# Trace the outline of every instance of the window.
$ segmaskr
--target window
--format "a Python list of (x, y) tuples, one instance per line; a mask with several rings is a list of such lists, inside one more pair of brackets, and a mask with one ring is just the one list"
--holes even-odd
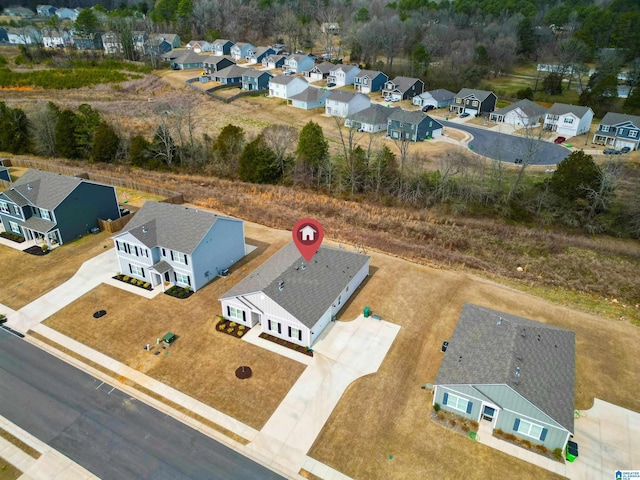
[(176, 282), (188, 285), (191, 285), (189, 276), (185, 274), (177, 272), (176, 273)]
[(40, 214), (41, 218), (47, 220), (51, 220), (50, 215), (48, 210), (40, 208)]
[(6, 202), (0, 202), (0, 211), (4, 213), (10, 213), (8, 206)]
[(524, 435), (531, 437), (537, 440), (542, 440), (546, 439), (547, 429), (543, 427), (521, 419), (516, 419), (513, 430)]
[(610, 128), (608, 125), (602, 125), (601, 127), (601, 131), (604, 132), (609, 132)]
[(231, 318), (238, 319), (236, 320), (244, 321), (244, 313), (243, 311), (239, 309), (234, 307), (228, 306), (228, 316)]
[(296, 338), (300, 341), (302, 341), (302, 331), (293, 327), (288, 327), (288, 333), (290, 338)]
[(176, 252), (172, 254), (172, 259), (176, 262), (181, 264), (188, 265), (187, 258), (185, 254), (177, 252)]
[(472, 403), (465, 399), (456, 395), (444, 393), (443, 404), (448, 406), (459, 411), (467, 413), (471, 413)]
[(472, 106), (476, 107), (480, 104), (479, 103), (478, 101), (472, 101)]
[(368, 85), (368, 78), (365, 77), (362, 81), (362, 82), (364, 85)]
[(630, 130), (629, 133), (629, 137), (632, 138), (637, 138), (638, 136), (638, 131), (636, 130)]
[(131, 265), (130, 263), (130, 270), (133, 275), (136, 275), (140, 277), (145, 277), (144, 271), (142, 267), (135, 265)]
[(573, 120), (575, 119), (569, 117), (565, 117), (564, 119), (564, 123), (567, 124), (573, 124)]
[(9, 221), (11, 231), (18, 234), (21, 234), (20, 228), (18, 224), (15, 222)]

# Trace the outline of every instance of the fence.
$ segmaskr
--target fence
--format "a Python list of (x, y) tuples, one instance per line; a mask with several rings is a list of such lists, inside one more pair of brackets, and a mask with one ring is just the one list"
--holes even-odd
[(207, 95), (215, 99), (226, 103), (230, 103), (241, 97), (248, 96), (254, 96), (258, 94), (263, 94), (269, 91), (266, 89), (243, 91), (230, 97), (225, 97), (215, 94), (216, 91), (221, 90), (235, 88), (240, 88), (242, 84), (240, 83), (232, 83), (223, 85), (219, 85), (208, 89), (204, 89), (198, 85), (198, 78), (193, 78), (185, 81), (186, 85), (194, 90)]
[(11, 159), (12, 166), (39, 169), (61, 174), (83, 178), (95, 182), (122, 188), (141, 191), (162, 197), (166, 203), (180, 204), (184, 203), (184, 197), (181, 193), (161, 187), (124, 178), (113, 177), (85, 171), (80, 168), (67, 166), (38, 160), (15, 157)]
[(108, 220), (98, 219), (98, 223), (101, 230), (106, 231), (110, 233), (114, 233), (120, 231), (129, 221), (133, 216), (133, 212), (130, 214), (122, 217), (116, 220)]

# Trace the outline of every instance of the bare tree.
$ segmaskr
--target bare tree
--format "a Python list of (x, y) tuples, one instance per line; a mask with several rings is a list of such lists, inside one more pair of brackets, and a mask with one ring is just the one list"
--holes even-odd
[(59, 110), (53, 103), (39, 103), (35, 111), (30, 114), (30, 123), (29, 125), (34, 149), (39, 155), (46, 156), (56, 156), (55, 146), (56, 132), (56, 126)]
[(597, 214), (607, 210), (615, 198), (615, 194), (619, 179), (623, 172), (623, 164), (619, 161), (613, 160), (609, 160), (600, 168), (599, 181), (596, 188), (589, 186), (580, 186), (587, 193), (587, 197), (589, 204), (589, 210), (587, 214), (588, 227), (593, 228), (595, 219)]
[(267, 126), (262, 132), (264, 144), (273, 151), (276, 157), (276, 163), (281, 172), (283, 181), (284, 181), (286, 168), (288, 159), (295, 150), (298, 137), (298, 133), (297, 129), (289, 125), (280, 124), (276, 125)]

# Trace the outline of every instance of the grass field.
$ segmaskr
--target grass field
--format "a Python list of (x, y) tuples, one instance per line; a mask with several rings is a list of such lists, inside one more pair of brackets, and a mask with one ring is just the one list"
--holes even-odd
[(12, 465), (7, 462), (4, 458), (0, 457), (0, 480), (14, 480), (19, 479), (23, 472), (17, 469)]

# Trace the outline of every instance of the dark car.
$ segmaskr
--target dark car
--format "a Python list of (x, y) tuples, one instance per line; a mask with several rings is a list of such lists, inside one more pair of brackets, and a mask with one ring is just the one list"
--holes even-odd
[(554, 143), (559, 144), (560, 144), (566, 141), (566, 138), (562, 136), (558, 136), (554, 141)]
[(620, 150), (620, 154), (625, 154), (629, 153), (631, 149), (629, 148), (631, 147), (624, 147)]
[(465, 112), (465, 113), (460, 114), (460, 118), (465, 118), (470, 116), (470, 114)]
[(423, 113), (424, 112), (427, 112), (434, 109), (435, 107), (432, 105), (427, 105), (422, 108)]
[(606, 155), (616, 155), (621, 153), (621, 151), (619, 151), (613, 148), (606, 148), (603, 153)]
[(337, 86), (336, 85), (336, 83), (331, 82), (327, 84), (327, 86), (328, 88), (333, 87)]

